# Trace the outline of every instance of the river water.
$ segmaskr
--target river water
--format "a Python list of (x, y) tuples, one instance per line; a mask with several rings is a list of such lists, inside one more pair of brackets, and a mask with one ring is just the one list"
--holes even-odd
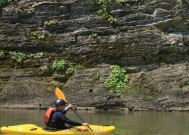
[[(149, 111), (141, 112), (142, 111), (136, 112), (93, 112), (78, 111), (78, 114), (86, 121), (91, 124), (100, 125), (113, 125), (117, 128), (115, 134), (118, 135), (188, 135), (189, 133), (189, 112), (151, 112)], [(6, 125), (13, 125), (31, 123), (36, 124), (40, 126), (45, 126), (43, 122), (44, 115), (45, 111), (43, 110), (28, 110), (6, 109), (2, 109), (1, 107), (0, 112), (0, 127)], [(73, 120), (79, 121), (79, 120), (75, 114), (71, 111), (67, 113), (67, 116)]]

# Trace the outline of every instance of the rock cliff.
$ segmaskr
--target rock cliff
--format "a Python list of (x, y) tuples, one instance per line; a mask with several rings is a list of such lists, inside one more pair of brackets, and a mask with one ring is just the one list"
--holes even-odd
[[(42, 0), (11, 0), (1, 10), (0, 21), (0, 98), (2, 106), (8, 106), (13, 103), (34, 106), (46, 106), (52, 103), (55, 98), (53, 91), (56, 86), (63, 88), (70, 101), (80, 106), (92, 106), (98, 108), (126, 107), (137, 110), (144, 110), (148, 109), (155, 110), (189, 110), (189, 100), (188, 96), (189, 88), (189, 82), (188, 65), (189, 57), (188, 53), (189, 37), (189, 0), (120, 0), (122, 1), (111, 0), (106, 6), (105, 11), (101, 10), (103, 5), (96, 0), (50, 0), (46, 1)], [(118, 65), (126, 69), (129, 76), (129, 82), (125, 89), (125, 93), (122, 97), (118, 97), (114, 94), (108, 93), (103, 84), (110, 72), (109, 65)], [(53, 62), (58, 59), (64, 59), (71, 62), (84, 65), (84, 69), (76, 71), (72, 76), (65, 76), (65, 74), (55, 72), (51, 69)], [(99, 75), (98, 79), (93, 77), (97, 74)]]

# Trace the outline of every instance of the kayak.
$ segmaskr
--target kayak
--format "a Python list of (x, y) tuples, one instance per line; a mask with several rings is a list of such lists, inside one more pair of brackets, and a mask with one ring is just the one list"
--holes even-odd
[(0, 131), (4, 134), (17, 134), (34, 135), (110, 135), (114, 133), (115, 129), (115, 127), (113, 126), (104, 126), (94, 125), (90, 125), (90, 127), (93, 131), (84, 126), (78, 126), (63, 130), (49, 130), (45, 128), (43, 128), (33, 124), (21, 124), (23, 125), (6, 126), (1, 127)]

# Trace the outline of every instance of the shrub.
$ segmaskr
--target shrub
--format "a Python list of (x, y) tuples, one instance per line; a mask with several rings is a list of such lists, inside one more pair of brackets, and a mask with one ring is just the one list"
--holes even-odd
[(125, 86), (128, 81), (128, 75), (125, 75), (126, 71), (127, 70), (123, 69), (116, 65), (112, 65), (114, 66), (110, 66), (111, 72), (111, 73), (107, 79), (105, 80), (104, 84), (108, 91), (112, 93), (116, 93), (119, 97), (120, 96), (123, 94)]
[(66, 64), (67, 64), (65, 60), (61, 59), (63, 60), (56, 60), (53, 62), (52, 69), (56, 71), (60, 71), (60, 72), (65, 70), (66, 66)]

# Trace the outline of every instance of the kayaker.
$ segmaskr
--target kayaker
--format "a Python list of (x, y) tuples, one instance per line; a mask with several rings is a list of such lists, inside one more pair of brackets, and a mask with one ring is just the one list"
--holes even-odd
[[(58, 99), (55, 104), (55, 108), (53, 108), (50, 115), (49, 116), (49, 120), (46, 121), (47, 126), (54, 129), (64, 129), (69, 128), (65, 125), (68, 124), (72, 126), (89, 126), (89, 124), (87, 123), (82, 123), (74, 121), (68, 118), (67, 118), (65, 114), (67, 113), (67, 111), (73, 107), (72, 104), (68, 104), (66, 107), (66, 102), (64, 100), (60, 99)], [(47, 116), (47, 111), (45, 116)]]

